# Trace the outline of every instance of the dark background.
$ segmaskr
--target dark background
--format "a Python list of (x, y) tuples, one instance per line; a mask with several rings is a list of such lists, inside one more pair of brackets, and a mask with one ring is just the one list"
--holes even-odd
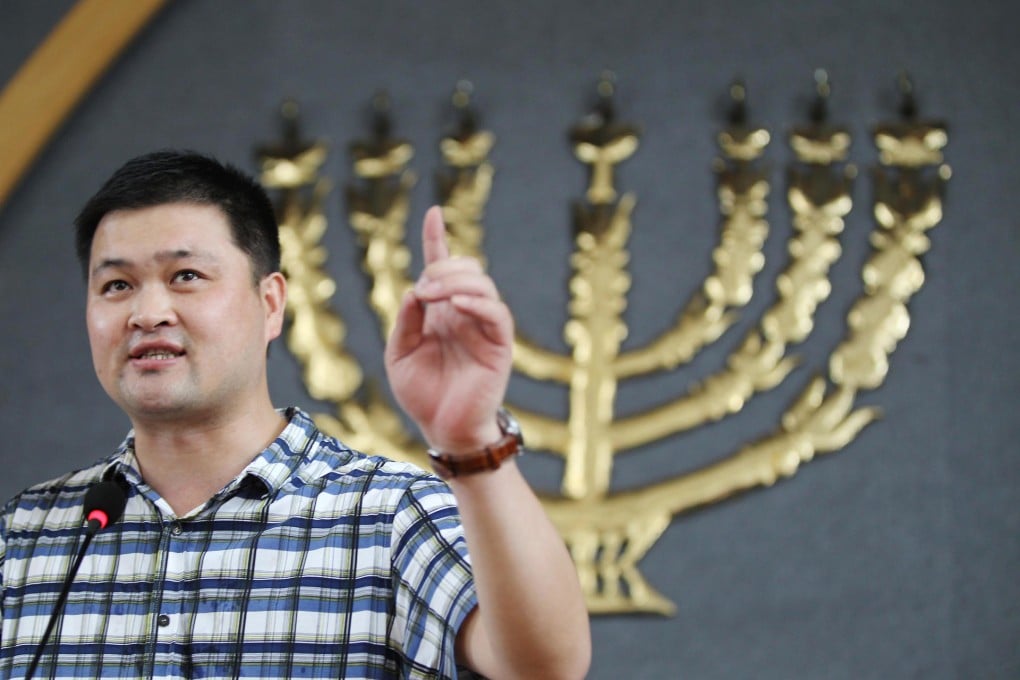
[[(923, 112), (949, 122), (947, 160), (953, 167), (943, 222), (930, 233), (934, 245), (924, 259), (928, 282), (910, 303), (911, 331), (893, 355), (888, 379), (857, 402), (882, 408), (884, 416), (844, 450), (805, 465), (794, 478), (678, 518), (640, 565), (651, 583), (679, 605), (677, 615), (596, 617), (593, 678), (1020, 678), (1020, 490), (1017, 340), (1018, 172), (1016, 4), (1003, 1), (723, 2), (229, 2), (176, 0), (142, 33), (54, 138), (0, 213), (0, 429), (5, 435), (0, 496), (108, 454), (129, 426), (94, 380), (83, 320), (83, 294), (69, 226), (75, 212), (111, 171), (135, 154), (162, 147), (193, 147), (255, 171), (253, 147), (277, 138), (277, 105), (288, 95), (300, 100), (308, 135), (333, 140), (327, 171), (340, 186), (351, 180), (346, 144), (365, 135), (367, 102), (379, 87), (391, 92), (397, 131), (416, 145), (413, 223), (433, 200), (438, 136), (450, 127), (449, 95), (458, 78), (471, 78), (485, 125), (496, 133), (496, 184), (487, 212), (489, 268), (516, 314), (519, 328), (543, 346), (564, 352), (571, 203), (586, 189), (585, 169), (572, 158), (565, 133), (588, 109), (602, 68), (617, 72), (619, 116), (642, 126), (642, 147), (618, 172), (620, 188), (636, 192), (626, 349), (642, 346), (670, 326), (680, 305), (708, 274), (718, 225), (711, 166), (726, 88), (735, 76), (747, 80), (752, 118), (774, 132), (767, 156), (774, 169), (766, 265), (743, 319), (690, 367), (620, 387), (618, 412), (633, 413), (681, 393), (695, 379), (714, 372), (771, 302), (791, 228), (783, 196), (786, 130), (804, 119), (817, 66), (831, 74), (833, 119), (853, 132), (852, 160), (864, 170), (876, 163), (869, 128), (895, 114), (895, 75), (906, 68), (913, 78)], [(636, 488), (718, 459), (774, 429), (780, 415), (844, 336), (846, 311), (861, 292), (860, 272), (869, 252), (871, 185), (862, 171), (842, 241), (845, 253), (832, 270), (833, 294), (817, 314), (818, 327), (806, 343), (791, 349), (803, 362), (785, 383), (727, 420), (621, 457), (614, 469), (614, 488)], [(381, 376), (379, 329), (367, 306), (355, 241), (346, 224), (339, 191), (328, 201), (330, 269), (340, 288), (333, 305), (349, 325), (348, 348), (371, 375)], [(0, 0), (0, 83), (8, 80), (72, 3)], [(297, 364), (281, 343), (270, 358), (275, 401), (325, 411), (305, 394)], [(561, 417), (567, 413), (564, 390), (517, 378), (511, 386), (512, 401)], [(538, 488), (556, 490), (561, 468), (538, 453), (521, 463)]]

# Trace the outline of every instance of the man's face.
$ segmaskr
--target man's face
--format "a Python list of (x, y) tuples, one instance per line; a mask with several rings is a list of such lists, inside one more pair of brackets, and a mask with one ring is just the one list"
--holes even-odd
[(174, 203), (141, 209), (107, 213), (98, 226), (91, 248), (87, 301), (87, 324), (95, 371), (106, 392), (135, 422), (215, 419), (237, 408), (245, 409), (267, 392), (265, 372), (266, 344), (281, 332), (285, 286), (280, 274), (273, 274), (254, 285), (250, 259), (234, 244), (226, 217), (216, 206)]

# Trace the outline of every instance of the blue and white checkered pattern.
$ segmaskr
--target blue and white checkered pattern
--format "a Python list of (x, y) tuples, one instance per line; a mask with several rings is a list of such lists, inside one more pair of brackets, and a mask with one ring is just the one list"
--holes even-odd
[(287, 428), (228, 486), (203, 506), (181, 518), (137, 474), (131, 435), (116, 454), (88, 468), (25, 491), (9, 502), (0, 518), (3, 620), (0, 632), (0, 678), (24, 676), (80, 541), (83, 495), (99, 479), (116, 479), (126, 488), (127, 504), (122, 520), (99, 533), (88, 550), (36, 677), (66, 678), (422, 678), (455, 677), (454, 640), (459, 626), (477, 603), (466, 548), (453, 496), (443, 482), (411, 465), (356, 453), (319, 431), (305, 413), (292, 408)]

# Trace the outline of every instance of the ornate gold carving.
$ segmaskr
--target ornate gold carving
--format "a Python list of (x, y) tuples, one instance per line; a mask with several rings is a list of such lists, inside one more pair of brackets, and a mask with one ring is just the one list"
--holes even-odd
[(488, 161), (488, 155), (495, 143), (495, 137), (491, 132), (478, 129), (477, 115), (471, 104), (472, 84), (468, 81), (460, 81), (453, 96), (453, 104), (459, 113), (458, 128), (455, 133), (442, 139), (440, 143), (440, 149), (445, 162), (453, 172), (438, 175), (437, 180), (444, 218), (450, 237), (450, 250), (452, 255), (467, 255), (476, 257), (485, 265), (485, 258), (481, 248), (483, 234), (481, 222), (492, 186), (494, 171), (493, 167)]
[(409, 193), (416, 180), (414, 173), (406, 168), (414, 154), (410, 142), (390, 138), (389, 97), (382, 92), (373, 99), (375, 108), (373, 138), (352, 144), (350, 149), (355, 175), (362, 179), (362, 186), (348, 186), (347, 193), (349, 219), (364, 249), (363, 267), (373, 284), (370, 296), (371, 305), (382, 322), (383, 338), (387, 337), (394, 324), (399, 302), (410, 283), (407, 273), (410, 263), (410, 252), (404, 244), (405, 226), (409, 210)]
[[(319, 170), (326, 157), (326, 147), (320, 143), (301, 144), (297, 135), (297, 104), (286, 101), (281, 110), (285, 131), (282, 145), (260, 148), (261, 170), (260, 179), (264, 186), (281, 190), (280, 209), (278, 213), (283, 268), (288, 277), (289, 291), (287, 308), (291, 321), (287, 339), (288, 346), (304, 367), (304, 380), (310, 394), (317, 399), (340, 402), (350, 397), (361, 380), (361, 368), (342, 348), (346, 332), (342, 320), (327, 306), (336, 289), (336, 282), (321, 268), (327, 258), (326, 250), (318, 244), (328, 226), (321, 204), (331, 185), (328, 179), (319, 179)], [(302, 187), (314, 186), (310, 199), (303, 200)]]
[[(686, 395), (669, 403), (613, 423), (613, 450), (624, 451), (738, 412), (754, 393), (773, 388), (783, 380), (796, 365), (796, 359), (786, 356), (787, 345), (804, 340), (813, 328), (813, 317), (818, 304), (829, 295), (828, 269), (842, 252), (836, 238), (842, 232), (843, 218), (852, 208), (850, 193), (853, 168), (839, 172), (832, 160), (844, 157), (849, 136), (844, 129), (828, 125), (823, 115), (811, 124), (796, 128), (791, 135), (791, 144), (803, 166), (791, 168), (788, 198), (798, 233), (788, 246), (790, 260), (777, 280), (778, 300), (763, 317), (758, 329), (750, 332), (733, 355), (728, 358), (726, 368), (706, 378)], [(741, 195), (742, 202), (756, 207), (747, 209), (748, 215), (763, 214), (767, 186), (762, 171), (743, 170), (731, 186), (748, 187)], [(731, 133), (730, 138), (751, 138), (756, 132), (738, 136)], [(805, 154), (799, 152), (808, 146), (812, 149)], [(819, 97), (823, 102), (826, 95), (820, 90)], [(751, 226), (758, 226), (748, 217)]]
[[(913, 120), (879, 127), (874, 135), (885, 167), (876, 171), (874, 253), (864, 268), (865, 290), (849, 314), (847, 338), (829, 358), (829, 379), (815, 376), (784, 415), (775, 432), (697, 471), (626, 492), (610, 491), (614, 455), (740, 410), (750, 397), (783, 381), (797, 362), (786, 350), (810, 335), (817, 306), (830, 295), (829, 269), (841, 252), (838, 239), (852, 205), (853, 167), (844, 165), (851, 139), (847, 130), (827, 123), (828, 77), (819, 71), (811, 123), (793, 129), (789, 142), (798, 160), (790, 170), (788, 195), (795, 233), (788, 245), (789, 260), (776, 282), (777, 300), (718, 372), (673, 401), (625, 419), (614, 417), (618, 381), (682, 364), (729, 328), (736, 310), (751, 298), (751, 279), (762, 269), (769, 173), (756, 165), (771, 137), (766, 130), (747, 125), (743, 84), (733, 85), (730, 124), (718, 137), (724, 156), (716, 165), (722, 226), (713, 272), (683, 309), (674, 327), (643, 349), (620, 351), (628, 330), (621, 319), (630, 285), (627, 245), (636, 198), (631, 192), (618, 198), (612, 168), (638, 149), (638, 129), (615, 122), (612, 78), (602, 77), (596, 111), (572, 132), (575, 154), (592, 169), (585, 201), (575, 207), (569, 319), (563, 331), (571, 353), (566, 356), (544, 350), (519, 337), (515, 342), (515, 369), (533, 378), (554, 381), (567, 387), (570, 410), (565, 422), (513, 406), (531, 448), (563, 456), (566, 463), (561, 496), (542, 500), (571, 550), (592, 612), (673, 612), (675, 607), (643, 578), (637, 565), (676, 514), (794, 474), (802, 463), (845, 446), (879, 413), (873, 407), (854, 408), (858, 391), (877, 387), (886, 377), (888, 357), (909, 326), (906, 304), (924, 282), (919, 256), (930, 246), (926, 233), (941, 220), (941, 194), (950, 170), (943, 165), (935, 176), (920, 159), (934, 159), (945, 143), (945, 127)], [(285, 261), (293, 292), (290, 345), (307, 371), (311, 394), (337, 403), (336, 416), (318, 414), (318, 424), (354, 447), (424, 464), (423, 448), (407, 434), (399, 416), (374, 389), (362, 390), (360, 372), (343, 349), (343, 323), (326, 308), (335, 285), (322, 269), (326, 255), (318, 243), (325, 225), (320, 203), (328, 186), (317, 178), (323, 152), (318, 145), (297, 143), (294, 132), (286, 152), (264, 153), (264, 182), (280, 188)], [(403, 244), (412, 176), (406, 165), (414, 155), (409, 143), (392, 139), (385, 100), (378, 97), (374, 139), (352, 146), (353, 168), (360, 184), (347, 189), (349, 218), (364, 250), (364, 269), (373, 281), (371, 303), (387, 333), (408, 278), (409, 253)], [(494, 176), (488, 157), (495, 137), (478, 127), (469, 84), (460, 83), (454, 96), (459, 126), (439, 143), (449, 171), (439, 176), (440, 196), (456, 252), (481, 255), (482, 219)], [(315, 187), (308, 199), (297, 189)]]
[(733, 310), (747, 304), (751, 298), (753, 278), (764, 266), (763, 246), (768, 233), (768, 224), (764, 218), (767, 208), (766, 199), (770, 190), (767, 174), (752, 162), (761, 156), (771, 138), (767, 130), (747, 125), (745, 101), (746, 95), (744, 85), (736, 82), (731, 88), (733, 103), (730, 114), (730, 125), (719, 134), (717, 140), (725, 156), (715, 162), (719, 210), (723, 218), (720, 240), (713, 252), (714, 271), (705, 281), (700, 292), (688, 301), (674, 326), (646, 347), (625, 353), (614, 360), (614, 372), (619, 380), (661, 370), (670, 370), (690, 361), (701, 348), (721, 336), (735, 320)]
[(942, 220), (942, 194), (951, 172), (947, 165), (942, 165), (934, 172), (924, 166), (942, 162), (941, 150), (949, 138), (943, 123), (917, 121), (910, 83), (904, 76), (901, 80), (904, 98), (902, 123), (877, 126), (874, 134), (883, 167), (876, 168), (874, 175), (876, 197), (874, 213), (879, 228), (871, 234), (871, 242), (876, 251), (864, 266), (863, 275), (865, 294), (852, 308), (847, 319), (851, 336), (840, 344), (830, 359), (830, 374), (834, 383), (854, 389), (874, 389), (882, 383), (888, 371), (888, 357), (909, 330), (909, 315), (906, 304), (925, 282), (924, 271), (919, 259), (931, 246), (926, 233)]

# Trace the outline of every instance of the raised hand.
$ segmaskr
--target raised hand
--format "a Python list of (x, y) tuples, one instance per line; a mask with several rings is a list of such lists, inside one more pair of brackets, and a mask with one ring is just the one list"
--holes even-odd
[(500, 299), (495, 285), (475, 258), (450, 257), (440, 208), (434, 206), (425, 215), (422, 232), (425, 267), (414, 287), (405, 296), (385, 352), (387, 374), (396, 399), (420, 428), (431, 447), (448, 453), (471, 452), (497, 440), (501, 436), (494, 417), (503, 400), (510, 374), (513, 322), (509, 309)]
[[(576, 573), (563, 542), (516, 465), (504, 465), (492, 472), (449, 479), (462, 519), (480, 604), (457, 633), (457, 647), (459, 660), (487, 677), (503, 673), (513, 677), (583, 677), (590, 662), (590, 635), (587, 613)], [(513, 322), (508, 308), (500, 300), (495, 286), (475, 259), (450, 257), (440, 210), (434, 207), (426, 215), (423, 227), (425, 268), (413, 289), (405, 296), (385, 354), (387, 372), (395, 397), (420, 428), (431, 447), (448, 454), (470, 454), (497, 441), (501, 435), (496, 420), (496, 410), (502, 404), (511, 369)]]

